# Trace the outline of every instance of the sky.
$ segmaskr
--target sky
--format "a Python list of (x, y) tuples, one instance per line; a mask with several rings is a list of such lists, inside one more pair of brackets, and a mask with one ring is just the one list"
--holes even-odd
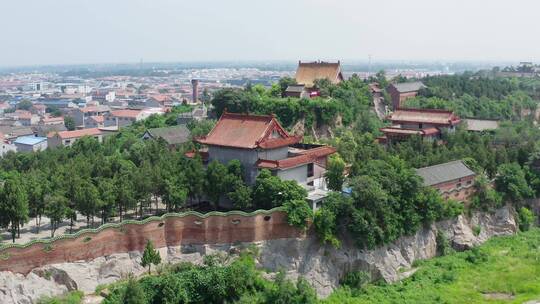
[(366, 60), (370, 54), (374, 60), (477, 61), (540, 61), (540, 28), (538, 16), (540, 1), (536, 0), (347, 0), (61, 0), (0, 0), (0, 66), (26, 66), (30, 65), (112, 63), (163, 62), (281, 60)]

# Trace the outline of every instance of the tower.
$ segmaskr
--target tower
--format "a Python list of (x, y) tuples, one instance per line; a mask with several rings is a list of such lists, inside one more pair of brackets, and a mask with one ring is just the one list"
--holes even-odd
[(198, 91), (199, 80), (195, 79), (193, 79), (191, 80), (192, 88), (192, 101), (193, 103), (197, 103), (198, 101), (199, 92)]

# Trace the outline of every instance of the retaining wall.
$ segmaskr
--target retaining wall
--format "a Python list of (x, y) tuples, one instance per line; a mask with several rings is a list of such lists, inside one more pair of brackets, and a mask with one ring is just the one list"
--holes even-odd
[(152, 217), (142, 221), (126, 221), (120, 224), (108, 224), (96, 229), (84, 230), (72, 235), (64, 235), (48, 240), (37, 240), (24, 245), (5, 245), (0, 248), (0, 271), (9, 271), (26, 274), (35, 268), (49, 264), (89, 260), (108, 255), (132, 251), (143, 251), (147, 240), (151, 240), (157, 248), (193, 244), (220, 244), (257, 241), (304, 236), (303, 232), (288, 224), (286, 213), (279, 208), (267, 211), (257, 211), (250, 213), (232, 211), (227, 213), (213, 212), (205, 215), (195, 212), (189, 212), (181, 214), (167, 214), (161, 217)]

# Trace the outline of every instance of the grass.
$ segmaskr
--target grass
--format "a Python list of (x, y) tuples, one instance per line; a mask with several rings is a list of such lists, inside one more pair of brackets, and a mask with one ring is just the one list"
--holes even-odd
[(84, 293), (80, 291), (74, 291), (67, 293), (67, 294), (60, 297), (46, 298), (40, 299), (37, 304), (80, 304), (84, 295)]
[(345, 288), (340, 288), (322, 303), (376, 303), (380, 304), (385, 303), (521, 303), (531, 300), (540, 300), (540, 229), (536, 228), (530, 231), (511, 236), (494, 238), (474, 250), (452, 254), (417, 263), (419, 270), (411, 277), (395, 284), (371, 284), (361, 290)]

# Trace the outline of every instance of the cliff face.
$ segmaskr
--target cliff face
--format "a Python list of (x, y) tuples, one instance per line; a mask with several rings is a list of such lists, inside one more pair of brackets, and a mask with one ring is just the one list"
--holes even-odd
[[(418, 231), (415, 235), (400, 238), (394, 243), (371, 250), (360, 250), (353, 244), (345, 241), (339, 249), (335, 249), (330, 246), (322, 246), (315, 237), (311, 237), (303, 239), (285, 239), (269, 241), (262, 244), (260, 262), (263, 267), (273, 270), (283, 269), (287, 270), (290, 277), (303, 276), (311, 282), (321, 297), (327, 297), (337, 285), (340, 279), (349, 271), (363, 270), (371, 273), (373, 279), (383, 279), (388, 282), (394, 282), (404, 278), (414, 273), (412, 265), (415, 260), (432, 258), (436, 256), (436, 236), (438, 231), (445, 233), (454, 248), (461, 250), (467, 249), (480, 244), (494, 236), (509, 235), (516, 233), (517, 229), (514, 212), (511, 208), (503, 208), (494, 213), (475, 213), (471, 217), (461, 216), (455, 219), (438, 223)], [(480, 234), (476, 237), (473, 232), (474, 227), (480, 227)]]
[[(339, 249), (321, 245), (314, 235), (304, 238), (286, 238), (254, 242), (260, 249), (261, 254), (258, 260), (259, 265), (271, 271), (286, 270), (290, 278), (304, 276), (314, 286), (321, 297), (328, 296), (345, 273), (352, 270), (362, 270), (371, 272), (373, 278), (381, 278), (389, 282), (394, 282), (414, 273), (411, 265), (415, 260), (430, 258), (436, 256), (436, 231), (443, 231), (456, 249), (465, 249), (480, 244), (494, 236), (509, 235), (516, 232), (517, 228), (513, 210), (509, 208), (503, 208), (494, 213), (475, 213), (470, 218), (463, 216), (453, 220), (438, 223), (418, 231), (415, 235), (403, 237), (391, 244), (372, 250), (360, 250), (353, 244), (345, 241)], [(139, 274), (144, 271), (139, 265), (141, 253), (137, 251), (126, 253), (120, 253), (98, 258), (88, 262), (84, 261), (50, 265), (35, 269), (26, 276), (9, 272), (0, 272), (0, 303), (34, 303), (41, 295), (54, 295), (77, 289), (90, 293), (94, 291), (97, 285), (111, 283), (131, 273)], [(164, 262), (175, 263), (185, 261), (200, 263), (204, 255), (218, 252), (233, 253), (250, 244), (235, 244), (214, 245), (185, 245), (161, 248), (160, 252)], [(476, 237), (473, 232), (474, 227), (480, 227), (480, 234)]]

